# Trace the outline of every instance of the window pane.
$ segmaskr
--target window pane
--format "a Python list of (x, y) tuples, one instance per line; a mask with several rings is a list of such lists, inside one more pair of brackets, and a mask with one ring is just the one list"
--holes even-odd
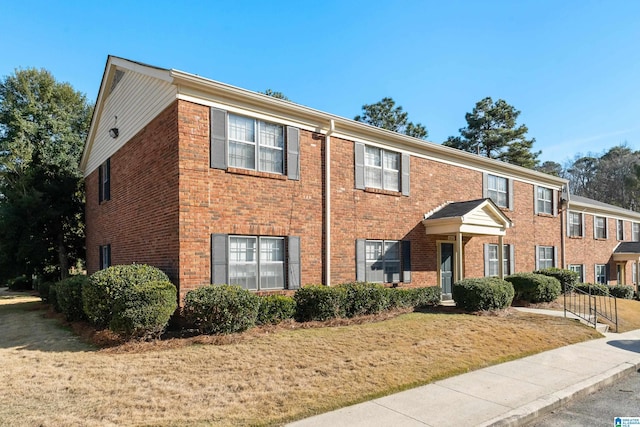
[(229, 264), (229, 284), (234, 285), (238, 285), (245, 289), (252, 290), (257, 290), (256, 271), (256, 265), (247, 263), (237, 264)]
[(255, 142), (255, 137), (254, 120), (249, 118), (229, 114), (228, 118), (229, 122), (229, 140), (251, 142)]
[(400, 281), (400, 261), (385, 261), (384, 268), (384, 282), (391, 283)]
[(376, 241), (366, 241), (366, 261), (375, 261), (382, 258), (382, 242)]
[(399, 169), (399, 153), (384, 151), (384, 168), (386, 169), (398, 171)]
[(259, 141), (261, 146), (284, 148), (284, 133), (283, 126), (259, 121), (259, 127), (260, 137)]
[(260, 147), (260, 171), (272, 172), (277, 173), (283, 173), (283, 150), (279, 149), (273, 149), (264, 147)]
[(229, 166), (236, 167), (248, 169), (255, 169), (255, 146), (251, 144), (242, 143), (231, 141), (229, 143)]
[(252, 237), (231, 237), (229, 240), (229, 284), (238, 285), (246, 289), (257, 290), (256, 272), (257, 274), (256, 255), (256, 238)]
[(373, 167), (365, 166), (365, 186), (375, 188), (382, 188), (382, 169)]
[(399, 242), (395, 241), (386, 241), (385, 244), (385, 250), (384, 259), (387, 260), (398, 260), (400, 259), (399, 252), (400, 254), (399, 246), (400, 248)]
[(275, 262), (284, 262), (284, 239), (278, 238), (261, 238), (260, 245), (260, 261)]
[(260, 268), (260, 289), (284, 289), (284, 265), (283, 261), (278, 263), (261, 263)]
[(383, 188), (387, 190), (395, 191), (399, 191), (399, 171), (390, 171), (384, 170), (384, 181)]
[(381, 161), (381, 149), (376, 148), (368, 146), (365, 146), (365, 166), (371, 166), (380, 167), (382, 166)]
[(229, 243), (230, 250), (229, 251), (230, 262), (255, 262), (256, 239), (253, 237), (231, 237)]

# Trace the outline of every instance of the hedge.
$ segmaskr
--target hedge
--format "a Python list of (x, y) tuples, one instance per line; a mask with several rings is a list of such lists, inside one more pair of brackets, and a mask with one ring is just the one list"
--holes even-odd
[(32, 280), (25, 275), (22, 275), (9, 280), (8, 279), (7, 285), (10, 290), (15, 291), (31, 290), (33, 288), (33, 284)]
[(355, 316), (375, 314), (379, 313), (389, 308), (389, 295), (385, 287), (379, 284), (363, 282), (353, 282), (338, 285), (338, 288), (344, 289), (345, 293), (345, 315), (350, 318)]
[(560, 282), (561, 286), (561, 292), (565, 292), (565, 290), (568, 285), (572, 286), (576, 286), (580, 277), (578, 273), (567, 269), (561, 269), (554, 267), (544, 269), (535, 271), (533, 272), (537, 274), (542, 274), (548, 276), (556, 278)]
[(602, 284), (582, 283), (575, 286), (576, 289), (586, 293), (590, 293), (591, 295), (608, 296), (609, 294), (609, 286)]
[(184, 318), (202, 333), (207, 334), (225, 334), (244, 331), (256, 325), (260, 302), (259, 297), (251, 292), (234, 285), (207, 285), (188, 292), (185, 298), (183, 312)]
[(295, 317), (297, 321), (303, 322), (316, 320), (317, 321), (322, 321), (346, 316), (346, 288), (338, 286), (333, 287), (321, 285), (309, 285), (297, 290), (294, 296), (296, 303), (296, 313)]
[(260, 297), (260, 301), (257, 319), (256, 323), (260, 325), (269, 324), (276, 324), (288, 319), (293, 319), (296, 311), (296, 303), (293, 297), (280, 295), (270, 295), (268, 296)]
[(550, 302), (556, 299), (561, 293), (561, 286), (560, 281), (553, 276), (533, 273), (518, 273), (507, 277), (504, 279), (512, 284), (515, 292), (514, 299), (527, 301), (532, 303), (545, 302)]
[(487, 277), (483, 278), (474, 278), (464, 279), (454, 283), (452, 290), (452, 295), (457, 306), (467, 311), (492, 310), (502, 309), (510, 306), (514, 296), (514, 289), (511, 283), (501, 279), (493, 277)]
[(87, 276), (83, 275), (75, 275), (62, 280), (56, 283), (55, 287), (56, 303), (58, 310), (70, 321), (85, 320), (86, 316), (83, 310), (83, 305), (82, 294), (85, 286), (88, 280)]
[(125, 289), (122, 296), (115, 301), (112, 318), (109, 327), (112, 331), (131, 338), (158, 338), (164, 330), (177, 307), (177, 289), (170, 281), (150, 281), (139, 283)]
[(634, 299), (634, 287), (627, 285), (615, 285), (617, 286), (610, 287), (609, 290), (610, 295), (618, 298), (627, 299)]
[(132, 265), (120, 265), (112, 266), (106, 269), (98, 271), (90, 276), (83, 293), (83, 309), (89, 321), (99, 327), (107, 327), (110, 323), (112, 319), (114, 306), (117, 300), (123, 296), (124, 292), (138, 284), (154, 281), (169, 281), (167, 275), (156, 267), (142, 264), (134, 264)]

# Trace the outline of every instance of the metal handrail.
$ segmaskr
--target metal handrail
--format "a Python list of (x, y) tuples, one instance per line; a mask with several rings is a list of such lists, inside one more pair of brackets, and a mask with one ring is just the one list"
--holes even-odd
[(592, 294), (590, 285), (587, 293), (581, 290), (572, 285), (568, 285), (564, 290), (564, 313), (566, 318), (567, 311), (582, 319), (595, 328), (597, 325), (599, 316), (613, 323), (615, 327), (615, 332), (618, 332), (617, 298), (613, 296), (605, 296)]

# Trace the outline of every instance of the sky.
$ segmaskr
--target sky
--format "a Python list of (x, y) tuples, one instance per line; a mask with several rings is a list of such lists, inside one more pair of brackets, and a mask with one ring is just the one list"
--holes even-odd
[(59, 81), (68, 82), (95, 103), (108, 54), (160, 67), (176, 69), (254, 91), (280, 90), (295, 103), (351, 119), (362, 112), (362, 106), (390, 97), (408, 113), (410, 122), (425, 124), (432, 142), (440, 143), (466, 126), (465, 115), (483, 98), (503, 99), (521, 112), (517, 123), (528, 126), (528, 138), (535, 138), (534, 150), (542, 150), (540, 158), (564, 164), (578, 154), (601, 153), (621, 143), (640, 151), (640, 1), (634, 0), (505, 0), (440, 0), (350, 1), (346, 0), (242, 1), (143, 1), (62, 1), (0, 0), (0, 79), (24, 68), (45, 68)]

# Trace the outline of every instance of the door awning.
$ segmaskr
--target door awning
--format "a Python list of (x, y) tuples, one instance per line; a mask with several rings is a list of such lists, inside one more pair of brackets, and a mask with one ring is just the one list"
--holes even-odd
[(512, 227), (512, 222), (494, 202), (488, 198), (475, 200), (459, 202), (450, 202), (427, 214), (422, 222), (428, 235), (445, 235), (461, 233), (465, 235), (479, 235), (502, 236), (506, 235), (506, 229)]
[(613, 260), (617, 261), (640, 260), (640, 242), (621, 242), (615, 249), (613, 253)]

